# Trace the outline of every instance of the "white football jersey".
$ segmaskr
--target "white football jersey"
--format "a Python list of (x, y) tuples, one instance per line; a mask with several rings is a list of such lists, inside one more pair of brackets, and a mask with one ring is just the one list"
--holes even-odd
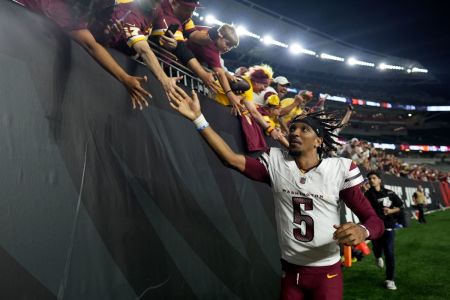
[(340, 225), (340, 216), (339, 207), (341, 203), (339, 196), (340, 191), (360, 184), (363, 180), (360, 171), (348, 158), (326, 158), (315, 168), (306, 173), (302, 173), (288, 152), (277, 148), (271, 148), (269, 154), (265, 153), (258, 157), (269, 173), (275, 204), (275, 215), (279, 242), (282, 258), (291, 263), (303, 266), (324, 266), (331, 265), (339, 261), (340, 257), (339, 247), (333, 239), (334, 225)]

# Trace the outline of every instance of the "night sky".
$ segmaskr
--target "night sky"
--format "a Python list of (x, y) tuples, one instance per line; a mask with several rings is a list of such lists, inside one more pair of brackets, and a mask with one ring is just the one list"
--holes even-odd
[(305, 1), (281, 1), (253, 0), (252, 2), (286, 16), (315, 29), (359, 47), (389, 55), (410, 59), (418, 61), (434, 75), (441, 83), (437, 85), (426, 85), (421, 87), (434, 96), (440, 96), (445, 97), (450, 105), (450, 53), (449, 49), (450, 31), (450, 19), (448, 15), (448, 9), (444, 8), (444, 1)]

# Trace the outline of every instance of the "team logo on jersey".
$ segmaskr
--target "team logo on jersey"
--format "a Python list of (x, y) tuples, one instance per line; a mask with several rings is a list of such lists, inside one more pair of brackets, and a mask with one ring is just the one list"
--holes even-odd
[(300, 183), (303, 184), (307, 183), (306, 182), (306, 177), (301, 177), (300, 179)]

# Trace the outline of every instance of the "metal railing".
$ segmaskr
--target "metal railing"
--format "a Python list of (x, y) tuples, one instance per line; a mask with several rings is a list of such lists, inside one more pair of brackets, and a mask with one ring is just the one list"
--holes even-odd
[(187, 87), (191, 89), (195, 90), (199, 93), (210, 96), (210, 93), (203, 83), (200, 78), (193, 74), (190, 69), (180, 63), (176, 56), (172, 53), (150, 41), (148, 41), (153, 51), (158, 59), (161, 66), (166, 73), (170, 77), (176, 77), (183, 76), (182, 83)]

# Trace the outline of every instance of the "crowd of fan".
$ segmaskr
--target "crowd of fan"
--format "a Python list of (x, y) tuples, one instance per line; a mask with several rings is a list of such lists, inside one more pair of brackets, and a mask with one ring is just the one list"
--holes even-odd
[[(307, 110), (306, 105), (314, 97), (311, 91), (303, 90), (293, 97), (287, 97), (290, 83), (286, 77), (280, 76), (273, 78), (273, 70), (269, 65), (262, 65), (241, 67), (231, 74), (224, 65), (221, 55), (231, 50), (239, 45), (239, 37), (234, 26), (226, 24), (210, 27), (195, 25), (192, 19), (193, 12), (201, 4), (196, 0), (153, 0), (144, 1), (122, 0), (73, 1), (55, 0), (16, 0), (24, 6), (51, 19), (65, 31), (108, 71), (113, 75), (129, 90), (133, 106), (142, 108), (147, 105), (150, 93), (141, 86), (147, 77), (136, 77), (125, 72), (104, 48), (113, 48), (142, 61), (150, 69), (162, 86), (167, 96), (177, 93), (175, 86), (181, 78), (170, 78), (159, 63), (149, 42), (173, 54), (177, 61), (190, 69), (194, 75), (201, 79), (213, 99), (224, 106), (229, 106), (241, 123), (248, 151), (258, 151), (267, 148), (264, 133), (280, 143), (285, 148), (288, 144), (286, 137), (290, 120), (297, 115), (323, 109), (327, 97), (319, 98), (316, 104)], [(448, 180), (448, 174), (425, 168), (403, 164), (394, 156), (375, 149), (366, 142), (354, 140), (340, 148), (338, 155), (346, 156), (352, 159), (367, 170), (381, 170), (389, 174), (427, 181), (432, 180)], [(354, 109), (350, 105), (340, 124), (348, 123)]]
[(344, 144), (338, 149), (337, 154), (351, 159), (361, 167), (367, 171), (380, 171), (384, 173), (400, 177), (423, 181), (443, 181), (450, 182), (450, 173), (424, 166), (414, 164), (412, 165), (402, 161), (393, 154), (388, 154), (383, 150), (377, 149), (367, 141), (359, 140), (356, 138), (352, 138), (349, 142)]

